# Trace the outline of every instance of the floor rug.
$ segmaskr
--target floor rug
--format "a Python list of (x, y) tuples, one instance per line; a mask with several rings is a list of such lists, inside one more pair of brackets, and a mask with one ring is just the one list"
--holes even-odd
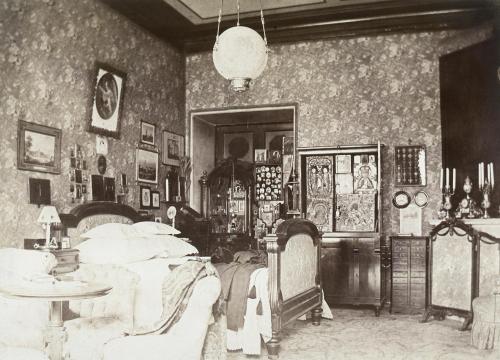
[[(477, 359), (500, 360), (500, 351), (479, 350), (470, 345), (470, 331), (459, 332), (461, 321), (447, 319), (443, 321), (433, 320), (427, 323), (419, 323), (420, 316), (410, 315), (395, 315), (384, 312), (377, 318), (372, 310), (364, 309), (333, 309), (334, 320), (328, 320), (322, 319), (321, 326), (313, 326), (310, 321), (302, 321), (298, 320), (288, 325), (283, 332), (279, 359), (288, 360), (332, 360), (336, 359), (355, 360), (361, 359), (426, 360), (436, 359), (443, 360), (473, 360)], [(264, 348), (261, 356), (248, 356), (238, 352), (229, 352), (227, 360), (246, 360), (262, 358), (267, 358), (267, 353)]]

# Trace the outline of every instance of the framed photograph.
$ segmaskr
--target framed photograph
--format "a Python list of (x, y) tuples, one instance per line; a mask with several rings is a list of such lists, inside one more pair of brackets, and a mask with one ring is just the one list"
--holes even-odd
[(97, 62), (93, 90), (92, 110), (88, 125), (87, 131), (118, 139), (120, 138), (120, 120), (123, 103), (124, 86), (126, 78), (126, 74), (107, 65)]
[(151, 191), (151, 208), (155, 209), (159, 209), (160, 207), (160, 192), (158, 191)]
[(142, 186), (140, 186), (140, 208), (143, 209), (149, 209), (151, 206), (151, 191), (150, 187)]
[(19, 120), (18, 125), (18, 136), (17, 167), (21, 170), (25, 170), (59, 174), (61, 173), (61, 137), (62, 131), (59, 129), (37, 124), (27, 122)]
[(255, 149), (255, 154), (254, 159), (255, 157), (255, 163), (266, 163), (267, 161), (267, 150), (265, 149)]
[(154, 147), (155, 143), (155, 131), (156, 127), (155, 125), (141, 120), (141, 133), (140, 142), (146, 144), (153, 145)]
[(158, 180), (158, 153), (154, 151), (138, 148), (136, 151), (136, 180), (139, 182), (144, 182), (148, 183), (157, 184)]
[(395, 172), (395, 186), (426, 186), (426, 150), (424, 145), (411, 145), (409, 146), (395, 146), (395, 162), (394, 166)]
[(180, 164), (180, 158), (184, 156), (184, 136), (173, 133), (167, 131), (163, 131), (162, 142), (162, 163), (166, 165), (179, 166)]
[(224, 133), (223, 138), (224, 142), (223, 157), (225, 159), (232, 157), (245, 161), (250, 162), (254, 161), (253, 157), (254, 153), (253, 148), (253, 132), (245, 132), (241, 133)]

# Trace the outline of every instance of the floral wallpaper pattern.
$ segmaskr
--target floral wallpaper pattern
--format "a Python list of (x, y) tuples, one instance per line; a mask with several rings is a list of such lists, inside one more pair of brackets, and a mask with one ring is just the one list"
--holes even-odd
[[(0, 225), (4, 234), (0, 239), (0, 247), (10, 246), (22, 247), (24, 238), (43, 237), (43, 229), (36, 222), (40, 209), (28, 203), (28, 177), (51, 179), (52, 202), (60, 212), (67, 212), (72, 206), (69, 190), (70, 147), (77, 143), (81, 145), (88, 161), (90, 174), (97, 174), (97, 157), (95, 153), (96, 134), (85, 132), (90, 113), (95, 61), (101, 61), (127, 73), (121, 122), (121, 140), (108, 138), (109, 148), (106, 176), (117, 177), (119, 173), (126, 172), (130, 188), (126, 203), (139, 208), (138, 187), (135, 183), (135, 148), (139, 141), (140, 119), (156, 124), (156, 147), (161, 149), (161, 131), (165, 129), (184, 134), (184, 56), (177, 50), (148, 33), (96, 0), (67, 1), (47, 0), (7, 0), (0, 3), (0, 96), (2, 100), (0, 104), (0, 176), (2, 187), (0, 194)], [(62, 129), (62, 170), (60, 175), (17, 170), (17, 131), (18, 119)], [(166, 170), (164, 166), (160, 166), (159, 188), (163, 191), (161, 186)]]
[[(430, 203), (423, 211), (424, 233), (430, 230), (429, 220), (435, 218), (441, 197), (439, 191), (439, 174), (441, 166), (441, 139), (439, 85), (439, 56), (490, 38), (492, 31), (488, 24), (477, 28), (455, 31), (426, 32), (316, 41), (271, 45), (267, 67), (248, 92), (238, 94), (231, 91), (227, 83), (214, 69), (211, 53), (199, 53), (188, 56), (186, 60), (186, 113), (193, 110), (288, 103), (293, 102), (298, 104), (298, 147), (331, 146), (353, 144), (373, 144), (379, 141), (386, 146), (383, 151), (383, 234), (388, 235), (399, 233), (399, 211), (391, 205), (392, 197), (395, 191), (393, 175), (394, 145), (423, 144), (427, 150), (427, 185), (424, 189), (430, 197)], [(406, 187), (405, 190), (412, 194), (422, 188)]]

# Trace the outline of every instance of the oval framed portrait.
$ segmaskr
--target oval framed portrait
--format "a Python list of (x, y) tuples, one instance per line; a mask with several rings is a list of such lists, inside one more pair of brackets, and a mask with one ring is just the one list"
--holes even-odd
[(400, 209), (405, 208), (409, 205), (411, 201), (411, 197), (410, 196), (406, 191), (400, 190), (395, 193), (392, 200), (393, 204), (395, 207)]

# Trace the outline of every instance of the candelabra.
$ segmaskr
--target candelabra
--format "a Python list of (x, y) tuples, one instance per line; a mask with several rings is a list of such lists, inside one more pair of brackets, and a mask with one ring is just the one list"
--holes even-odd
[(481, 190), (483, 194), (483, 199), (481, 203), (482, 208), (484, 209), (483, 218), (485, 219), (490, 217), (488, 213), (488, 209), (489, 209), (491, 205), (489, 197), (491, 192), (493, 191), (492, 185), (489, 184), (488, 180), (485, 180), (483, 186)]
[(458, 218), (465, 217), (470, 219), (472, 218), (476, 218), (482, 215), (482, 212), (477, 205), (476, 201), (470, 197), (470, 193), (472, 192), (473, 184), (469, 176), (467, 176), (464, 182), (463, 189), (466, 195), (460, 202), (458, 207), (456, 211), (456, 217)]

